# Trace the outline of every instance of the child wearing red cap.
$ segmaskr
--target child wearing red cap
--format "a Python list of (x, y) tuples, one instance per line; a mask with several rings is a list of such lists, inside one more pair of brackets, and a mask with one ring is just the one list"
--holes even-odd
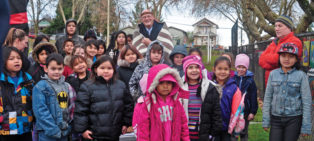
[(309, 83), (307, 76), (304, 72), (300, 70), (300, 64), (298, 48), (296, 44), (288, 42), (281, 45), (278, 52), (279, 56), (279, 64), (280, 68), (276, 69), (271, 72), (269, 76), (265, 94), (264, 98), (263, 111), (263, 126), (266, 131), (271, 127), (270, 132), (269, 141), (297, 141), (301, 132), (302, 136), (307, 136), (311, 134), (312, 125), (311, 120), (311, 94), (310, 90)]
[(152, 67), (149, 71), (147, 80), (146, 95), (144, 99), (140, 97), (134, 111), (133, 120), (133, 125), (134, 131), (137, 137), (137, 141), (149, 140), (154, 141), (190, 141), (189, 137), (189, 133), (186, 115), (183, 107), (181, 104), (181, 99), (182, 95), (189, 93), (181, 88), (183, 84), (179, 74), (177, 70), (171, 68), (167, 65), (163, 64), (159, 64)]

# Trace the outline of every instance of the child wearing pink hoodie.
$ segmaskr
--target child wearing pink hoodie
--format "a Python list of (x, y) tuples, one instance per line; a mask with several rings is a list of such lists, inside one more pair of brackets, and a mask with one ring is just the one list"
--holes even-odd
[(138, 141), (190, 141), (189, 137), (189, 133), (186, 115), (183, 107), (181, 104), (181, 99), (182, 95), (186, 95), (189, 93), (182, 89), (183, 83), (177, 70), (170, 68), (168, 65), (162, 64), (153, 67), (149, 70), (148, 79), (147, 77), (146, 98), (139, 98), (138, 102), (135, 108), (133, 116), (133, 127)]

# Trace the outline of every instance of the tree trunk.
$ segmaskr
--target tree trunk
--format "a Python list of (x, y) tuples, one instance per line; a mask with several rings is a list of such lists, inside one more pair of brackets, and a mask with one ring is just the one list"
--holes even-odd
[(58, 7), (59, 5), (60, 12), (64, 22), (64, 26), (66, 23), (66, 18), (64, 13), (62, 4), (62, 0), (59, 0)]

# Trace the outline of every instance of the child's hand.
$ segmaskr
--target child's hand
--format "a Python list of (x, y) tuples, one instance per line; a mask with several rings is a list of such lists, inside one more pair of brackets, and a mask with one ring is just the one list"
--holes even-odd
[(268, 132), (269, 128), (267, 127), (262, 128), (264, 129), (264, 131)]
[(254, 119), (254, 114), (250, 113), (248, 116), (248, 120), (250, 121)]
[(93, 138), (89, 135), (92, 135), (92, 132), (89, 130), (87, 130), (81, 135), (86, 139), (92, 140)]
[(127, 132), (127, 128), (128, 127), (124, 126), (122, 128), (122, 134), (125, 134)]

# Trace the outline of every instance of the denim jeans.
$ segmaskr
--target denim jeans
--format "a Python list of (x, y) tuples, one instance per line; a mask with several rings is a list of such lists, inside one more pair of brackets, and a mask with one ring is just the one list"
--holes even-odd
[(285, 117), (271, 116), (271, 126), (269, 140), (272, 141), (297, 141), (299, 137), (302, 124), (302, 114), (301, 116)]

